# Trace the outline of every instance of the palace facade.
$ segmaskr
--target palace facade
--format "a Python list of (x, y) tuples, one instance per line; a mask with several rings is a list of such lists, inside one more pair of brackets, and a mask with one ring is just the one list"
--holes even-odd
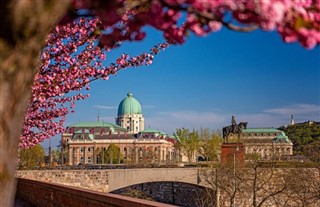
[(126, 97), (120, 102), (116, 119), (116, 124), (101, 121), (93, 122), (81, 122), (68, 126), (65, 133), (62, 134), (62, 141), (65, 147), (64, 153), (66, 164), (70, 165), (89, 164), (104, 164), (109, 163), (113, 164), (124, 163), (166, 163), (180, 160), (180, 157), (174, 148), (175, 138), (169, 136), (165, 133), (161, 131), (148, 128), (144, 129), (144, 119), (141, 105), (137, 99), (133, 97), (133, 93), (128, 93)]
[[(187, 162), (188, 160), (185, 154), (174, 147), (179, 138), (171, 136), (161, 131), (144, 127), (144, 119), (140, 102), (134, 97), (132, 93), (128, 93), (126, 97), (121, 101), (118, 107), (117, 117), (115, 119), (115, 124), (103, 121), (91, 122), (78, 122), (67, 127), (66, 132), (62, 136), (64, 163), (68, 165), (91, 164), (98, 164), (139, 163), (158, 163)], [(241, 142), (244, 147), (244, 154), (258, 154), (260, 158), (268, 160), (273, 159), (289, 159), (293, 152), (293, 144), (283, 131), (273, 128), (246, 128), (241, 131), (240, 136), (237, 134), (230, 134), (229, 141), (233, 143)], [(195, 162), (198, 156), (196, 150), (191, 162)]]
[[(273, 128), (245, 128), (241, 133), (239, 142), (244, 144), (245, 150), (245, 155), (252, 154), (258, 154), (260, 158), (266, 160), (275, 159), (279, 160), (290, 159), (290, 156), (293, 155), (293, 144), (284, 131)], [(238, 139), (238, 135), (231, 135), (231, 140), (235, 141)]]

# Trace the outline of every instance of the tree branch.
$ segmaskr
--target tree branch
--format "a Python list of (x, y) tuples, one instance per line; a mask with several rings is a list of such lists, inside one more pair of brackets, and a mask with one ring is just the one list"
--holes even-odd
[(247, 27), (243, 27), (239, 26), (229, 23), (222, 21), (220, 22), (227, 28), (234, 31), (241, 32), (251, 32), (258, 29), (259, 28), (258, 25), (251, 25)]

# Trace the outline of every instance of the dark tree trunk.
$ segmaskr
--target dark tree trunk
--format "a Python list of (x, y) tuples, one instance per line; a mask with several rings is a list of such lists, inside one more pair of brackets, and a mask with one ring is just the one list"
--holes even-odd
[(0, 13), (0, 105), (0, 206), (5, 207), (13, 206), (13, 201), (15, 193), (15, 181), (14, 174), (16, 166), (17, 152), (18, 145), (25, 113), (30, 96), (32, 85), (40, 50), (50, 29), (61, 17), (64, 14), (69, 3), (68, 1), (42, 0), (33, 1), (13, 0), (2, 0), (0, 3), (1, 12)]

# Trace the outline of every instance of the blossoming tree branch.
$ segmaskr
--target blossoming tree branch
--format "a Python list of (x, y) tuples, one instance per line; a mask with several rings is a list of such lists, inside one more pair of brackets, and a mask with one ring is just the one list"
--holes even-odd
[[(158, 47), (152, 49), (150, 54), (143, 54), (137, 57), (128, 59), (128, 55), (124, 54), (113, 64), (108, 67), (104, 66), (102, 62), (106, 57), (105, 53), (118, 46), (123, 41), (133, 41), (142, 40), (146, 34), (142, 30), (143, 26), (150, 25), (162, 31), (167, 41), (172, 44), (181, 44), (185, 42), (187, 34), (192, 32), (200, 36), (220, 30), (224, 26), (235, 31), (248, 32), (260, 28), (267, 31), (277, 30), (285, 42), (299, 41), (305, 48), (314, 48), (319, 42), (319, 1), (232, 1), (175, 1), (165, 0), (161, 1), (107, 1), (75, 1), (71, 2), (72, 12), (83, 9), (88, 17), (96, 17), (100, 19), (80, 19), (77, 23), (73, 22), (79, 16), (69, 13), (60, 21), (61, 26), (56, 26), (47, 39), (47, 45), (42, 52), (40, 65), (32, 89), (32, 96), (24, 123), (20, 146), (25, 147), (32, 146), (51, 136), (63, 132), (63, 124), (69, 111), (65, 103), (70, 103), (69, 107), (73, 109), (76, 100), (87, 98), (88, 94), (84, 95), (80, 93), (66, 97), (71, 91), (79, 91), (84, 87), (89, 90), (89, 82), (101, 78), (107, 79), (109, 74), (115, 74), (120, 68), (150, 64)], [(86, 46), (78, 55), (77, 53), (80, 46)], [(165, 49), (166, 43), (158, 46)], [(94, 44), (99, 40), (99, 45)]]
[[(320, 0), (169, 0), (72, 0), (68, 1), (44, 0), (31, 1), (17, 0), (1, 0), (0, 5), (0, 96), (0, 196), (1, 206), (12, 206), (14, 191), (14, 175), (17, 146), (28, 147), (62, 131), (62, 124), (67, 114), (74, 107), (75, 101), (89, 96), (79, 92), (83, 88), (89, 89), (89, 83), (96, 79), (107, 79), (109, 75), (114, 74), (121, 68), (150, 64), (155, 54), (167, 45), (158, 45), (149, 52), (133, 57), (124, 54), (113, 64), (106, 66), (102, 64), (108, 52), (124, 41), (140, 41), (147, 35), (144, 31), (144, 26), (150, 26), (162, 32), (165, 39), (169, 44), (183, 44), (191, 32), (199, 36), (219, 31), (222, 27), (241, 32), (248, 32), (258, 29), (266, 31), (277, 31), (285, 43), (299, 42), (306, 49), (311, 49), (319, 45), (320, 39)], [(79, 20), (79, 13), (84, 19)]]
[(123, 54), (113, 63), (106, 67), (103, 62), (106, 58), (108, 52), (122, 43), (114, 41), (114, 45), (101, 47), (96, 43), (101, 37), (101, 21), (97, 19), (85, 19), (81, 18), (75, 22), (65, 25), (55, 27), (48, 37), (46, 47), (42, 50), (40, 64), (37, 68), (37, 71), (32, 88), (32, 96), (29, 102), (27, 112), (24, 119), (23, 129), (20, 140), (20, 147), (25, 148), (34, 146), (45, 139), (65, 131), (63, 125), (69, 111), (74, 112), (74, 108), (77, 100), (88, 98), (89, 94), (80, 93), (82, 89), (90, 90), (90, 82), (100, 79), (107, 80), (111, 74), (115, 74), (121, 69), (151, 64), (155, 55), (169, 45), (166, 43), (159, 44), (151, 48), (149, 53), (143, 53), (137, 56), (131, 57), (127, 54)]
[[(97, 0), (93, 1), (87, 0), (74, 0), (71, 4), (72, 11), (82, 9), (90, 10), (92, 15), (99, 16), (103, 25), (113, 28), (109, 34), (103, 35), (101, 42), (106, 45), (110, 44), (114, 40), (124, 41), (125, 40), (142, 40), (146, 34), (142, 30), (143, 26), (149, 25), (163, 32), (164, 36), (168, 42), (175, 44), (180, 44), (184, 43), (189, 32), (193, 32), (197, 35), (202, 36), (212, 32), (218, 31), (224, 26), (229, 29), (244, 32), (249, 32), (259, 28), (266, 31), (278, 31), (284, 41), (288, 43), (297, 41), (307, 48), (312, 48), (319, 44), (320, 40), (320, 0), (301, 0), (297, 1), (287, 0), (219, 0), (215, 1), (207, 0), (130, 0), (126, 1), (120, 0), (113, 0), (109, 1)], [(74, 13), (69, 12), (60, 23), (65, 23), (74, 19)], [(114, 26), (119, 22), (123, 22), (130, 32), (124, 33), (122, 29)]]

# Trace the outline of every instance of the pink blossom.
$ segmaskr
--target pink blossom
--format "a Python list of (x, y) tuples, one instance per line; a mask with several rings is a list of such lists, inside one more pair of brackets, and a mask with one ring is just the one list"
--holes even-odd
[[(135, 67), (151, 64), (154, 57), (153, 51), (168, 48), (168, 43), (160, 44), (151, 49), (150, 55), (146, 53), (130, 58), (129, 54), (123, 54), (117, 59), (116, 63), (112, 63), (109, 67), (104, 66), (103, 61), (111, 48), (101, 48), (96, 46), (95, 43), (103, 35), (91, 35), (101, 23), (96, 19), (86, 20), (80, 19), (78, 23), (73, 22), (69, 25), (59, 26), (52, 31), (47, 40), (47, 44), (42, 53), (41, 60), (32, 88), (32, 93), (24, 123), (20, 141), (20, 147), (24, 147), (32, 146), (50, 137), (63, 132), (65, 130), (63, 126), (68, 112), (75, 113), (76, 101), (89, 98), (90, 94), (83, 94), (84, 90), (90, 90), (90, 82), (99, 79), (108, 80), (110, 74), (116, 74), (118, 70), (129, 67)], [(76, 53), (74, 49), (83, 46), (86, 45), (85, 49)], [(78, 29), (82, 31), (79, 37)], [(51, 62), (50, 59), (56, 60)], [(68, 29), (71, 26), (72, 30)], [(62, 43), (64, 39), (66, 42)], [(59, 49), (56, 49), (57, 45)]]
[[(190, 32), (200, 36), (204, 36), (212, 32), (220, 30), (223, 24), (230, 29), (241, 31), (231, 27), (240, 23), (243, 28), (251, 27), (269, 31), (277, 31), (285, 42), (298, 42), (304, 47), (311, 49), (320, 44), (320, 0), (201, 0), (167, 0), (137, 1), (137, 4), (129, 4), (125, 1), (119, 0), (72, 0), (71, 5), (72, 9), (88, 9), (95, 18), (91, 19), (80, 18), (75, 21), (76, 16), (68, 14), (61, 20), (60, 25), (53, 28), (46, 41), (46, 46), (41, 53), (40, 64), (37, 69), (38, 73), (35, 77), (28, 109), (21, 136), (20, 147), (26, 147), (31, 146), (49, 137), (64, 131), (63, 124), (68, 113), (74, 111), (76, 101), (88, 98), (90, 94), (81, 94), (82, 89), (89, 88), (90, 82), (99, 79), (107, 80), (111, 74), (116, 74), (121, 69), (151, 64), (154, 60), (154, 55), (167, 48), (169, 44), (183, 44)], [(146, 33), (142, 30), (144, 26), (150, 26), (160, 30), (168, 43), (159, 44), (146, 53), (131, 57), (124, 54), (113, 63), (107, 66), (103, 62), (106, 58), (106, 53), (119, 46), (125, 41), (137, 41), (145, 39)], [(95, 45), (98, 40), (100, 45)]]

